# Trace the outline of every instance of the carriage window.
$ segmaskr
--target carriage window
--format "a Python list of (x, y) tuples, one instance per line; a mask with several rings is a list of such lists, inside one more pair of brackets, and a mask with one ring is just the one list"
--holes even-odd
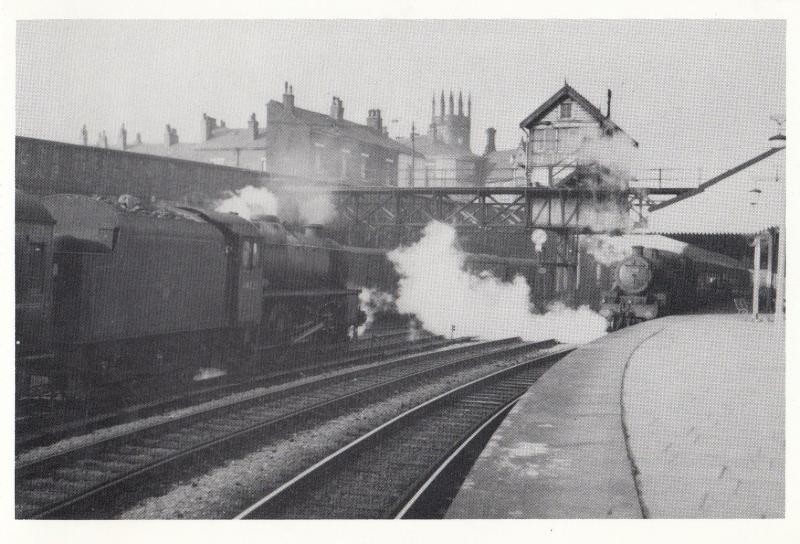
[(243, 267), (252, 268), (252, 254), (251, 245), (249, 241), (246, 240), (242, 242), (242, 255), (241, 259)]
[(259, 258), (260, 258), (259, 249), (259, 245), (257, 242), (253, 242), (252, 247), (252, 264), (251, 268), (259, 267), (260, 263)]

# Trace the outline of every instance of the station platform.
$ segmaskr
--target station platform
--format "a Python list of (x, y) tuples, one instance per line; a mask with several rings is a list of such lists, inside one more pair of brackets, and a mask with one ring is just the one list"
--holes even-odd
[(548, 370), (520, 400), (493, 435), (461, 487), (446, 516), (450, 518), (778, 518), (784, 517), (785, 418), (784, 403), (784, 329), (768, 320), (756, 321), (749, 315), (670, 316), (623, 329), (582, 346)]

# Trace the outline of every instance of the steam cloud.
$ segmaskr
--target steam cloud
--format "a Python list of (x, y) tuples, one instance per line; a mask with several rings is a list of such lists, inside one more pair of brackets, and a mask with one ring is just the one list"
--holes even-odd
[(464, 270), (466, 254), (455, 246), (456, 232), (451, 226), (433, 221), (426, 226), (421, 240), (412, 246), (394, 250), (387, 255), (401, 276), (395, 303), (398, 311), (415, 315), (427, 330), (437, 334), (449, 336), (453, 325), (457, 336), (474, 336), (486, 339), (498, 339), (515, 335), (530, 341), (553, 339), (564, 342), (575, 343), (586, 342), (604, 335), (606, 331), (606, 319), (584, 306), (576, 310), (555, 304), (545, 315), (532, 313), (529, 295), (530, 287), (522, 276), (517, 276), (511, 283), (503, 282), (487, 272), (477, 276)]
[(366, 319), (364, 323), (358, 327), (357, 332), (359, 336), (365, 333), (371, 327), (375, 320), (377, 313), (382, 312), (395, 311), (394, 298), (391, 294), (372, 288), (362, 288), (359, 293), (359, 297), (360, 309), (366, 314)]
[(230, 191), (226, 192), (227, 197), (216, 205), (215, 209), (217, 212), (226, 213), (234, 212), (243, 218), (249, 220), (258, 215), (277, 215), (278, 207), (278, 201), (275, 195), (265, 188), (261, 187), (247, 186), (237, 191)]
[(581, 244), (588, 254), (592, 255), (597, 262), (605, 266), (610, 267), (622, 261), (632, 254), (632, 244), (629, 238), (624, 236), (591, 235), (589, 236), (581, 237)]
[(315, 195), (307, 199), (300, 199), (298, 202), (298, 212), (302, 221), (309, 224), (327, 224), (334, 218), (336, 211), (329, 193), (322, 193), (324, 194)]

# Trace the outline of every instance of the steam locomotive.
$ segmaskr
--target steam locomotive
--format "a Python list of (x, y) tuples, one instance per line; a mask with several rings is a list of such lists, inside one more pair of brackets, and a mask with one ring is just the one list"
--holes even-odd
[[(363, 322), (358, 296), (360, 288), (369, 287), (392, 293), (399, 279), (384, 250), (345, 247), (323, 236), (320, 227), (310, 226), (302, 233), (290, 231), (273, 216), (261, 216), (249, 221), (235, 215), (182, 207), (146, 209), (127, 196), (115, 201), (81, 195), (52, 195), (37, 199), (18, 191), (16, 197), (16, 359), (18, 396), (29, 394), (34, 383), (44, 383), (68, 399), (89, 396), (94, 388), (124, 388), (154, 380), (185, 384), (216, 373), (245, 373), (289, 346), (328, 346), (347, 341), (349, 330)], [(532, 259), (469, 254), (465, 266), (476, 274), (485, 271), (506, 282), (521, 274), (531, 287), (531, 304), (541, 311), (553, 300), (599, 307), (612, 330), (638, 321), (733, 300), (733, 294), (749, 287), (749, 272), (732, 259), (663, 237), (639, 236), (632, 255), (613, 268), (606, 267), (582, 250), (580, 276), (570, 279), (567, 267)]]
[(17, 191), (16, 205), (16, 324), (17, 392), (23, 395), (30, 391), (32, 380), (43, 378), (67, 398), (85, 396), (94, 387), (128, 384), (161, 375), (178, 382), (191, 382), (207, 371), (226, 373), (246, 370), (256, 363), (258, 353), (304, 342), (335, 343), (346, 341), (348, 328), (361, 322), (357, 290), (347, 288), (347, 262), (335, 248), (335, 243), (321, 237), (314, 226), (302, 234), (287, 231), (274, 217), (262, 216), (250, 222), (235, 215), (177, 207), (148, 210), (123, 196), (118, 203), (81, 195), (50, 195), (37, 200)]
[(604, 294), (600, 312), (608, 321), (610, 331), (643, 321), (670, 314), (690, 313), (699, 309), (728, 309), (734, 298), (748, 291), (751, 279), (749, 270), (733, 258), (661, 236), (641, 235), (629, 235), (628, 240), (632, 245), (632, 254), (615, 266), (613, 274), (614, 281), (610, 290)]

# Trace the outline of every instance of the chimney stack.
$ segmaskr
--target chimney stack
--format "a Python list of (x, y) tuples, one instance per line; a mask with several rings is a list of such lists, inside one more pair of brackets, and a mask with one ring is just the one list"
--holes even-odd
[(342, 100), (338, 97), (334, 96), (331, 104), (330, 111), (330, 117), (334, 118), (334, 119), (339, 121), (343, 120), (343, 115), (344, 109)]
[(484, 155), (487, 155), (492, 152), (496, 151), (496, 143), (495, 139), (496, 133), (496, 128), (486, 128), (486, 145)]
[(88, 131), (86, 125), (84, 124), (81, 130), (81, 139), (82, 145), (87, 146), (88, 144)]
[(381, 113), (381, 109), (374, 109), (370, 110), (369, 109), (366, 125), (379, 133), (383, 133), (383, 129)]
[(177, 144), (179, 141), (177, 131), (178, 129), (171, 127), (168, 123), (165, 128), (164, 138), (164, 142), (167, 147)]
[(141, 133), (137, 131), (136, 136), (135, 142), (137, 145), (141, 145), (142, 144)]
[(284, 86), (283, 102), (284, 108), (291, 112), (294, 108), (294, 101), (293, 88), (289, 85), (287, 80)]
[(253, 140), (256, 140), (258, 137), (259, 129), (259, 125), (256, 119), (256, 114), (252, 112), (248, 122), (248, 128)]
[(108, 141), (107, 137), (106, 132), (104, 129), (99, 135), (99, 139), (98, 144), (99, 147), (108, 148)]
[(127, 131), (124, 124), (123, 122), (119, 134), (120, 143), (122, 150), (126, 150), (128, 146), (127, 145)]
[(216, 119), (204, 113), (203, 116), (203, 132), (202, 141), (207, 141), (211, 139), (213, 132), (213, 130), (217, 128)]
[(612, 93), (611, 89), (607, 89), (607, 109), (606, 118), (608, 119), (610, 118), (610, 114), (611, 102)]
[(464, 114), (463, 109), (463, 100), (462, 93), (463, 92), (459, 91), (458, 98), (458, 115), (462, 118)]
[(449, 113), (451, 116), (454, 115), (454, 101), (453, 92), (451, 89), (449, 97)]

